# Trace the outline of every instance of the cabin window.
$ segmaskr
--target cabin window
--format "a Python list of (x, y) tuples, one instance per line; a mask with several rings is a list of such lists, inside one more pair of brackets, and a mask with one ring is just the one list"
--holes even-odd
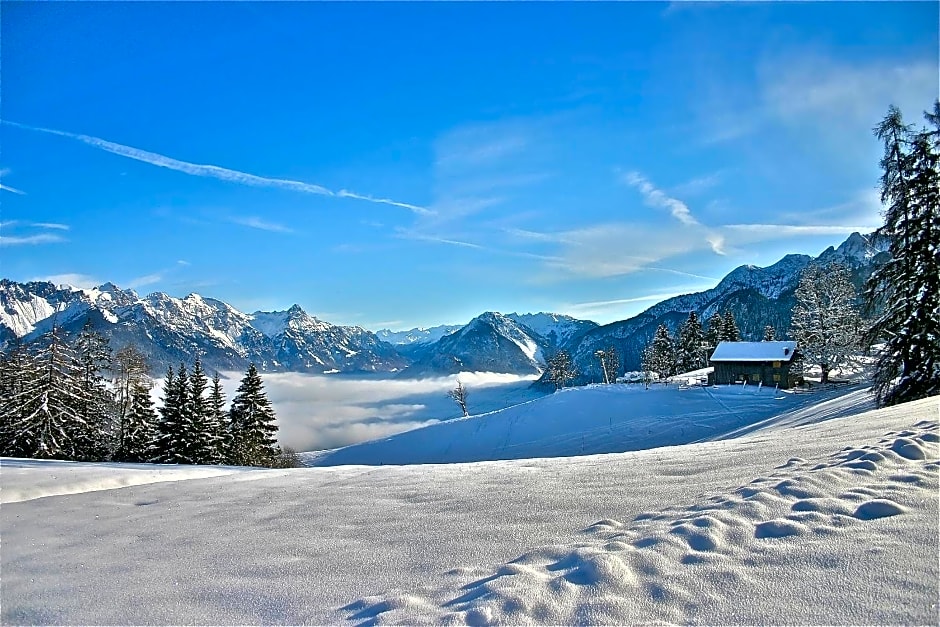
[(781, 380), (781, 375), (779, 374), (774, 374), (773, 377), (774, 382), (780, 382)]
[(773, 363), (773, 367), (779, 369), (781, 366), (781, 362), (779, 361), (774, 361)]

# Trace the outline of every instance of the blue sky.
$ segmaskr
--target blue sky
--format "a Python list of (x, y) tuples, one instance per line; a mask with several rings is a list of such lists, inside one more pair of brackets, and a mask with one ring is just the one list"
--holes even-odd
[(327, 321), (376, 329), (465, 322), (483, 311), (557, 311), (604, 323), (628, 317), (669, 296), (708, 288), (739, 264), (769, 265), (787, 253), (817, 254), (855, 230), (880, 225), (876, 185), (880, 148), (869, 131), (893, 102), (914, 122), (938, 94), (938, 5), (934, 3), (763, 3), (757, 4), (539, 3), (1, 3), (2, 100), (0, 132), (0, 275), (15, 280), (47, 279), (84, 286), (109, 281), (138, 291), (212, 295), (246, 311), (282, 309), (296, 303)]

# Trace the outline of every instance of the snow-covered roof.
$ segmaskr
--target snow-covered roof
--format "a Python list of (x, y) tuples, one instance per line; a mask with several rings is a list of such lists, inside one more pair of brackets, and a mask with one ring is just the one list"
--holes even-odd
[(717, 346), (711, 358), (712, 362), (754, 362), (777, 361), (790, 361), (793, 357), (797, 342), (791, 341), (734, 342), (722, 341)]

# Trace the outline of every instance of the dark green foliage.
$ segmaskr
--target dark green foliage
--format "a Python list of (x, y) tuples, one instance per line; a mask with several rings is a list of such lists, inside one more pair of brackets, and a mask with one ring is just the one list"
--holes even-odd
[(767, 325), (764, 330), (764, 334), (762, 340), (763, 341), (776, 341), (776, 332), (775, 328), (771, 325)]
[(694, 311), (689, 313), (689, 317), (679, 329), (676, 344), (677, 364), (679, 372), (687, 372), (703, 368), (707, 365), (708, 344), (701, 324)]
[(114, 457), (115, 461), (134, 462), (148, 462), (151, 457), (151, 446), (156, 436), (157, 415), (150, 394), (149, 388), (142, 382), (136, 382), (130, 392), (130, 405), (125, 415), (122, 426), (123, 435), (120, 446), (115, 453)]
[(657, 373), (661, 379), (665, 379), (677, 373), (676, 368), (677, 365), (675, 345), (667, 327), (660, 324), (649, 346), (649, 350), (646, 356), (644, 369)]
[(705, 333), (705, 339), (706, 343), (709, 348), (709, 354), (714, 351), (714, 349), (723, 338), (724, 320), (719, 312), (715, 312), (709, 320), (707, 330)]
[(215, 373), (209, 395), (209, 411), (208, 426), (210, 433), (214, 434), (213, 440), (212, 463), (222, 464), (227, 462), (227, 452), (230, 446), (231, 433), (229, 428), (228, 415), (225, 409), (225, 400), (219, 375)]
[(276, 434), (275, 415), (263, 388), (263, 383), (255, 367), (252, 363), (237, 389), (229, 412), (232, 436), (232, 464), (250, 466), (271, 466), (277, 458)]
[(572, 365), (570, 356), (567, 351), (560, 350), (547, 360), (546, 369), (546, 376), (548, 381), (554, 386), (556, 390), (564, 387), (570, 381), (579, 375)]
[(880, 312), (873, 321), (867, 338), (869, 346), (884, 343), (878, 350), (873, 386), (879, 404), (888, 405), (922, 398), (940, 393), (940, 103), (935, 102), (933, 110), (924, 116), (933, 128), (917, 131), (904, 123), (899, 110), (892, 106), (884, 119), (873, 131), (883, 143), (881, 200), (885, 208), (885, 224), (879, 232), (888, 239), (891, 259), (873, 273), (866, 286), (865, 299), (868, 312)]
[(742, 340), (741, 334), (734, 316), (730, 311), (728, 311), (724, 314), (721, 335), (721, 340), (725, 341), (737, 342)]

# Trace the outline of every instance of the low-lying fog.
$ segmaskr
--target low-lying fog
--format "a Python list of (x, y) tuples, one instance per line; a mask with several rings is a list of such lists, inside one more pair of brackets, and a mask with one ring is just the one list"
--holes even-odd
[[(446, 394), (456, 386), (457, 376), (422, 379), (398, 379), (367, 375), (316, 375), (293, 373), (267, 373), (262, 375), (267, 395), (272, 403), (278, 418), (280, 444), (302, 452), (333, 448), (382, 437), (424, 425), (460, 417), (461, 410)], [(536, 377), (494, 373), (460, 373), (459, 379), (468, 392), (468, 410), (472, 415), (495, 410), (539, 397), (542, 393), (529, 388)], [(243, 374), (231, 372), (223, 382), (227, 401), (231, 400)]]

